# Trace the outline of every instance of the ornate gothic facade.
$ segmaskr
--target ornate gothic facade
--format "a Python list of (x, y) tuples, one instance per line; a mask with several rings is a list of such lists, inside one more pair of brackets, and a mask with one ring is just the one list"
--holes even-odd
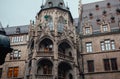
[(83, 4), (79, 0), (79, 18), (75, 19), (74, 20), (69, 10), (68, 6), (65, 5), (63, 0), (46, 0), (45, 4), (41, 6), (41, 10), (37, 13), (35, 22), (31, 21), (30, 20), (30, 25), (11, 27), (9, 27), (5, 28), (7, 35), (10, 37), (11, 43), (12, 48), (14, 48), (13, 53), (7, 55), (5, 64), (3, 64), (0, 68), (0, 75), (1, 79), (119, 79), (120, 77), (120, 43), (119, 45), (120, 39), (120, 0), (107, 0), (93, 3)]

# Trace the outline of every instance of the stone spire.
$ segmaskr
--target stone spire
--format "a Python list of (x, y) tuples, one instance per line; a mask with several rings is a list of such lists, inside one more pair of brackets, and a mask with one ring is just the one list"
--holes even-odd
[(65, 6), (64, 0), (46, 0), (45, 5), (42, 5), (41, 7), (42, 9), (46, 9), (55, 7), (67, 10), (69, 9)]
[(79, 0), (78, 11), (79, 11), (79, 15), (81, 15), (82, 7), (82, 0)]
[(0, 21), (0, 34), (5, 35), (6, 35), (6, 33)]

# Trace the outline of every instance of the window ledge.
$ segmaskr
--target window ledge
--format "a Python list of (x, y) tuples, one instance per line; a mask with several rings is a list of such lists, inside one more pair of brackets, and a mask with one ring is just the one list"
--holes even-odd
[(119, 52), (120, 50), (120, 49), (116, 49), (118, 50), (113, 50), (105, 51), (95, 52), (85, 53), (81, 53), (81, 55), (84, 55), (95, 54), (108, 53)]
[(98, 72), (90, 72), (82, 73), (86, 75), (93, 74), (99, 74), (104, 73), (102, 74), (107, 73), (120, 73), (120, 70), (112, 70), (108, 71)]

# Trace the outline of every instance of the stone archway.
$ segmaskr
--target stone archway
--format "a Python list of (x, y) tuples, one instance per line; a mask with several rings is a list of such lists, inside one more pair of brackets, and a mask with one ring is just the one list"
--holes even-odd
[(38, 66), (37, 70), (37, 74), (40, 75), (51, 75), (52, 74), (53, 64), (49, 59), (42, 59), (38, 62), (37, 66)]
[(49, 52), (53, 50), (53, 44), (52, 40), (48, 38), (44, 38), (39, 44), (39, 50), (43, 52)]
[(58, 79), (70, 79), (67, 75), (70, 71), (71, 69), (72, 71), (72, 67), (69, 63), (65, 62), (60, 62), (58, 66)]
[(73, 50), (70, 44), (65, 41), (61, 42), (58, 46), (58, 54), (59, 58), (63, 58), (69, 60), (73, 60)]

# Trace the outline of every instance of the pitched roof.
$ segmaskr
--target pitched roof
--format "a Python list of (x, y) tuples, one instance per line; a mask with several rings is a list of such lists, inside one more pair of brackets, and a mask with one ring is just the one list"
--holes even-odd
[[(5, 29), (7, 35), (19, 34), (28, 33), (29, 25), (23, 25), (19, 26), (7, 27)], [(18, 27), (20, 29), (20, 33), (17, 33), (16, 30)]]
[[(118, 17), (119, 19), (120, 17), (120, 16), (117, 16), (116, 13), (116, 9), (120, 7), (119, 1), (120, 2), (119, 0), (103, 0), (105, 1), (100, 1), (92, 3), (85, 4), (84, 3), (82, 7), (83, 11), (82, 9), (82, 15), (81, 28), (80, 28), (82, 31), (82, 27), (85, 25), (83, 25), (86, 20), (88, 20), (90, 24), (91, 26), (92, 24), (93, 32), (101, 31), (100, 30), (100, 25), (97, 24), (96, 20), (99, 19), (102, 21), (103, 19), (103, 11), (107, 11), (107, 17), (105, 17), (106, 21), (110, 22), (111, 31), (113, 29), (119, 29), (118, 23), (119, 21)], [(115, 23), (111, 23), (111, 18), (113, 15), (115, 19)], [(93, 17), (92, 19), (88, 18), (90, 17), (90, 13), (92, 13)], [(111, 8), (108, 8), (107, 5), (109, 2), (111, 6)], [(96, 10), (96, 5), (98, 5), (99, 6), (99, 10)]]

